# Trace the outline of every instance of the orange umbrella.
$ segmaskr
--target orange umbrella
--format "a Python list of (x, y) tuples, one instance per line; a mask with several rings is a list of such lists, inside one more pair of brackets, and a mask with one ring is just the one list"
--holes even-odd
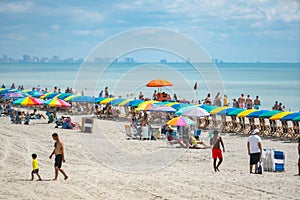
[(170, 82), (166, 80), (160, 79), (154, 79), (156, 80), (152, 80), (145, 85), (148, 87), (161, 87), (168, 86), (172, 86), (174, 85)]

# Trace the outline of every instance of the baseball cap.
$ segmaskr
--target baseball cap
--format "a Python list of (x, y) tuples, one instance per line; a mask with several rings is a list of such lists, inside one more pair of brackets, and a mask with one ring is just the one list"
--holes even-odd
[(254, 135), (260, 132), (259, 129), (254, 129), (254, 132), (253, 130), (252, 135)]

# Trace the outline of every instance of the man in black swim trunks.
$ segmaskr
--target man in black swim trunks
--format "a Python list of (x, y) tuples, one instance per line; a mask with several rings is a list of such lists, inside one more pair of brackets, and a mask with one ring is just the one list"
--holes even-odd
[(49, 158), (52, 159), (52, 157), (55, 153), (55, 165), (54, 163), (55, 171), (55, 178), (52, 180), (57, 180), (58, 175), (58, 171), (60, 171), (64, 176), (65, 181), (68, 177), (63, 169), (61, 169), (62, 163), (63, 162), (65, 162), (64, 153), (64, 147), (62, 142), (59, 138), (57, 133), (53, 133), (52, 136), (53, 140), (55, 140), (56, 141), (54, 145), (54, 149)]

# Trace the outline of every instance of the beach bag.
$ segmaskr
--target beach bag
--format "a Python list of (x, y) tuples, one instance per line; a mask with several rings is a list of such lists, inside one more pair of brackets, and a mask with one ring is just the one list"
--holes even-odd
[(258, 168), (257, 172), (258, 174), (262, 174), (263, 168), (263, 164), (260, 160), (260, 162), (258, 162)]

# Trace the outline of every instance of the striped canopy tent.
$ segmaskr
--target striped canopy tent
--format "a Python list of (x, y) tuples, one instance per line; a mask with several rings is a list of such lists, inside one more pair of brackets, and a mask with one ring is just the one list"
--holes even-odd
[(216, 114), (221, 111), (226, 109), (230, 107), (226, 106), (221, 106), (223, 107), (218, 107), (214, 109), (211, 111), (210, 110), (210, 114)]
[(276, 114), (269, 118), (271, 120), (279, 120), (289, 114), (292, 114), (292, 112), (283, 112)]
[(258, 116), (260, 118), (269, 118), (275, 115), (276, 114), (280, 113), (281, 112), (283, 111), (275, 110), (271, 110), (273, 111), (266, 112)]
[(280, 119), (280, 121), (287, 121), (290, 120), (288, 121), (292, 120), (297, 117), (300, 116), (300, 112), (295, 112), (290, 114), (289, 114)]
[(245, 110), (237, 115), (237, 117), (245, 117), (249, 114), (254, 112), (258, 110), (254, 109), (247, 109), (249, 110)]
[(260, 110), (253, 112), (247, 115), (246, 117), (249, 118), (258, 118), (258, 116), (264, 113), (269, 112), (269, 110)]
[(244, 111), (244, 109), (238, 108), (236, 109), (231, 112), (226, 115), (228, 116), (236, 116), (240, 113)]

